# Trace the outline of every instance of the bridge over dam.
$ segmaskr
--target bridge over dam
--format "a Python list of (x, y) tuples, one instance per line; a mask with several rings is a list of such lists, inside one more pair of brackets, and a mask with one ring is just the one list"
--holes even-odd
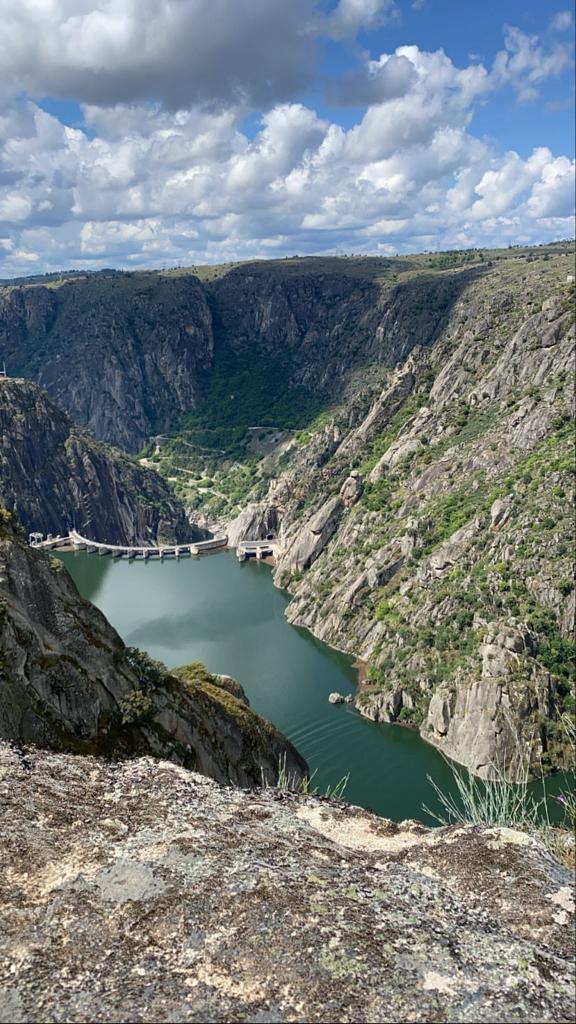
[(170, 545), (127, 546), (93, 541), (84, 537), (75, 530), (71, 530), (69, 534), (55, 537), (49, 534), (45, 540), (41, 533), (30, 533), (29, 542), (31, 546), (46, 550), (52, 550), (62, 548), (71, 548), (75, 550), (81, 550), (102, 556), (108, 555), (117, 558), (135, 559), (140, 560), (174, 558), (197, 556), (208, 552), (225, 548), (227, 544), (227, 535), (221, 533), (207, 540), (184, 544)]
[[(29, 533), (29, 542), (32, 547), (47, 550), (64, 549), (83, 550), (88, 553), (132, 560), (146, 560), (188, 557), (223, 549), (228, 546), (228, 538), (224, 532), (218, 532), (210, 539), (185, 544), (169, 545), (117, 545), (105, 542), (97, 542), (83, 536), (77, 530), (71, 530), (68, 534), (55, 536), (49, 534), (45, 539), (43, 533), (35, 532)], [(278, 543), (276, 538), (240, 541), (236, 548), (237, 559), (242, 562), (250, 558), (262, 559), (275, 556)]]

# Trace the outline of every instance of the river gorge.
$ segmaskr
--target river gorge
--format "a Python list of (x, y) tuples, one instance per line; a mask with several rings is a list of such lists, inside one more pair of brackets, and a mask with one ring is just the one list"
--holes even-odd
[[(454, 788), (451, 767), (434, 748), (425, 743), (415, 729), (370, 722), (348, 705), (330, 705), (327, 695), (334, 690), (346, 695), (355, 692), (358, 677), (351, 659), (322, 643), (305, 630), (291, 626), (283, 615), (290, 596), (273, 586), (270, 566), (252, 560), (239, 564), (231, 551), (196, 559), (140, 562), (103, 558), (81, 552), (59, 553), (82, 595), (98, 605), (128, 645), (139, 647), (171, 668), (194, 661), (202, 661), (210, 671), (236, 676), (244, 687), (253, 708), (280, 728), (309, 762), (315, 787), (322, 793), (349, 774), (343, 798), (394, 820), (413, 818), (436, 823), (422, 808), (439, 809), (428, 774), (446, 791)], [(548, 781), (548, 792), (561, 788), (560, 776)]]

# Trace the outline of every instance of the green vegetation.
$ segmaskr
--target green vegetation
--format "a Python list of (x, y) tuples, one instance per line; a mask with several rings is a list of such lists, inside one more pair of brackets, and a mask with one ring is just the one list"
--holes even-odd
[(515, 828), (525, 831), (539, 831), (546, 813), (546, 800), (535, 797), (529, 787), (529, 775), (528, 764), (519, 765), (519, 783), (510, 782), (502, 769), (495, 768), (495, 778), (491, 780), (482, 780), (463, 769), (453, 768), (459, 799), (441, 790), (432, 778), (427, 776), (444, 810), (436, 813), (426, 806), (422, 808), (441, 824), (446, 825), (454, 823)]
[(5, 539), (15, 539), (24, 540), (24, 532), (16, 514), (8, 510), (4, 506), (0, 505), (0, 540)]
[[(486, 780), (480, 779), (462, 768), (451, 765), (456, 787), (456, 794), (443, 791), (429, 774), (428, 779), (439, 801), (441, 809), (436, 813), (424, 804), (422, 808), (442, 825), (452, 824), (510, 828), (541, 837), (557, 858), (571, 867), (576, 863), (572, 839), (576, 825), (576, 791), (573, 773), (565, 775), (565, 787), (558, 797), (550, 797), (543, 782), (542, 795), (537, 795), (530, 782), (533, 751), (523, 749), (517, 744), (511, 761), (507, 767), (496, 764), (491, 766), (493, 778)], [(559, 722), (566, 744), (572, 751), (573, 764), (576, 740), (576, 727), (572, 716), (564, 714)], [(552, 824), (550, 814), (552, 801), (563, 810), (560, 822)], [(512, 772), (518, 781), (509, 781)]]
[(453, 250), (428, 256), (427, 265), (435, 269), (446, 269), (481, 263), (485, 262), (485, 255), (484, 251), (477, 249), (469, 249), (467, 250)]
[(382, 598), (377, 605), (375, 615), (376, 621), (381, 622), (385, 622), (390, 626), (398, 625), (402, 620), (401, 616), (394, 608), (394, 607), (388, 599)]
[(465, 403), (457, 403), (453, 409), (451, 419), (458, 428), (456, 432), (442, 441), (436, 443), (430, 449), (430, 459), (437, 459), (447, 450), (457, 445), (466, 445), (488, 433), (498, 422), (500, 415), (498, 410), (493, 408), (473, 410)]
[(480, 472), (476, 475), (474, 488), (469, 482), (464, 486), (431, 502), (427, 509), (427, 525), (424, 529), (422, 543), (419, 552), (420, 557), (425, 557), (437, 546), (450, 537), (473, 518), (478, 513), (486, 510), (488, 503), (486, 486), (484, 485), (484, 474)]
[(171, 480), (179, 497), (192, 509), (207, 509), (214, 518), (228, 513), (264, 495), (269, 478), (261, 470), (262, 455), (257, 444), (259, 440), (275, 436), (278, 431), (295, 431), (300, 443), (304, 444), (331, 414), (322, 409), (327, 397), (298, 385), (286, 385), (290, 375), (288, 361), (279, 354), (272, 355), (252, 345), (236, 349), (221, 328), (215, 327), (214, 357), (210, 378), (206, 380), (200, 410), (183, 417), (177, 431), (161, 439), (161, 454), (155, 455), (155, 443), (148, 444), (141, 454), (157, 463), (163, 475)]
[(155, 660), (146, 652), (134, 647), (127, 647), (124, 652), (125, 661), (129, 668), (135, 673), (141, 684), (153, 688), (161, 685), (165, 682), (168, 672), (165, 666), (160, 662)]
[(119, 701), (119, 705), (121, 716), (122, 725), (130, 725), (139, 724), (153, 717), (155, 710), (155, 706), (153, 701), (148, 694), (141, 690), (134, 690)]
[(287, 386), (289, 367), (281, 355), (258, 350), (257, 345), (244, 346), (242, 350), (235, 349), (222, 329), (214, 328), (214, 360), (209, 381), (203, 396), (201, 412), (190, 414), (182, 420), (180, 433), (190, 443), (225, 452), (227, 458), (232, 460), (245, 455), (244, 438), (248, 427), (261, 426), (296, 429), (306, 426), (320, 410), (321, 402), (318, 394), (309, 391), (301, 386)]
[(263, 788), (268, 788), (314, 796), (322, 796), (335, 800), (341, 800), (343, 796), (349, 781), (349, 774), (344, 775), (339, 781), (332, 786), (328, 786), (322, 793), (313, 783), (316, 771), (311, 775), (300, 778), (292, 773), (287, 769), (286, 753), (279, 758), (278, 765), (278, 777), (274, 786), (270, 786), (266, 776), (262, 774), (262, 782)]
[[(408, 396), (401, 407), (390, 420), (385, 429), (370, 445), (368, 453), (358, 468), (362, 476), (367, 476), (397, 437), (401, 429), (406, 423), (426, 402), (428, 395), (428, 390)], [(364, 501), (368, 506), (371, 497), (375, 492), (374, 488), (378, 485), (368, 484), (364, 497)]]
[(183, 681), (189, 684), (193, 684), (204, 685), (209, 684), (214, 685), (214, 675), (207, 670), (203, 663), (196, 661), (174, 671), (174, 674)]
[[(447, 436), (399, 463), (376, 483), (367, 483), (360, 504), (371, 517), (365, 520), (364, 538), (355, 542), (359, 558), (407, 534), (414, 538), (410, 556), (392, 573), (387, 583), (372, 595), (374, 620), (384, 628), (383, 637), (369, 668), (366, 695), (400, 688), (411, 695), (414, 707), (402, 707), (398, 720), (408, 724), (421, 723), (431, 690), (439, 685), (457, 687), (460, 676), (478, 672), (478, 650), (486, 631), (482, 623), (514, 619), (533, 632), (535, 650), (518, 658), (517, 677), (527, 683), (535, 664), (552, 675), (558, 713), (574, 711), (576, 649), (555, 608), (544, 605), (538, 588), (533, 582), (542, 568), (543, 546), (546, 577), (562, 598), (573, 592), (573, 577), (568, 575), (570, 546), (563, 539), (572, 536), (572, 485), (574, 473), (573, 426), (560, 414), (552, 422), (553, 431), (531, 450), (513, 449), (495, 457), (489, 471), (474, 468), (473, 454), (481, 441), (484, 452), (500, 448), (502, 411), (496, 406), (473, 408), (458, 399), (443, 413)], [(475, 519), (477, 525), (455, 547), (456, 566), (419, 586), (415, 574), (437, 547)], [(373, 443), (361, 467), (366, 474), (397, 438), (422, 401), (413, 394)], [(414, 482), (425, 466), (444, 458), (440, 487), (419, 499), (416, 517), (409, 522), (405, 508)], [(490, 509), (497, 498), (508, 498), (505, 533), (514, 557), (503, 560), (489, 553), (492, 545), (497, 548), (497, 535), (490, 531)], [(544, 769), (566, 762), (569, 752), (553, 720), (542, 724), (547, 746), (542, 756)], [(547, 385), (561, 388), (566, 382), (560, 374)], [(527, 388), (528, 397), (537, 402), (540, 389)], [(425, 612), (429, 625), (422, 625)]]

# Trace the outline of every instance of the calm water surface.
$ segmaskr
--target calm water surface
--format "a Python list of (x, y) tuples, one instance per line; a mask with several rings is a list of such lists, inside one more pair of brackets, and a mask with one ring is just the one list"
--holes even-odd
[(395, 820), (415, 817), (433, 823), (423, 811), (422, 803), (436, 809), (435, 797), (426, 775), (431, 774), (444, 790), (453, 786), (451, 769), (436, 750), (423, 742), (414, 730), (369, 722), (347, 705), (329, 705), (329, 692), (354, 693), (357, 679), (350, 658), (329, 648), (304, 630), (289, 625), (283, 613), (290, 596), (274, 587), (269, 566), (252, 560), (239, 564), (232, 552), (179, 561), (129, 562), (80, 553), (59, 553), (81, 593), (101, 609), (128, 645), (140, 647), (171, 668), (198, 660), (212, 672), (230, 674), (241, 681), (253, 708), (280, 728), (304, 755), (315, 774), (314, 783), (322, 792), (349, 773), (344, 798)]

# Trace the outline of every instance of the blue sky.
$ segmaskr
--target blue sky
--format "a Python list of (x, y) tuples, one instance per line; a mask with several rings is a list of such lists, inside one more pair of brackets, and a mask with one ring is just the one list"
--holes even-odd
[(0, 277), (82, 266), (146, 267), (321, 252), (387, 253), (550, 240), (573, 235), (574, 21), (569, 5), (548, 0), (485, 0), (481, 5), (447, 0), (134, 0), (0, 0)]
[[(348, 128), (362, 118), (362, 105), (346, 108), (330, 102), (327, 96), (327, 83), (338, 80), (358, 67), (358, 53), (363, 50), (374, 57), (408, 43), (415, 43), (422, 49), (444, 49), (456, 63), (463, 66), (470, 62), (470, 56), (489, 65), (502, 47), (504, 23), (516, 25), (529, 35), (538, 34), (563, 6), (549, 0), (507, 0), (486, 0), (481, 4), (463, 4), (461, 0), (427, 0), (416, 6), (409, 1), (398, 5), (398, 14), (373, 30), (360, 32), (352, 45), (324, 39), (318, 47), (318, 81), (296, 97), (312, 104), (318, 112)], [(510, 87), (478, 109), (472, 122), (476, 132), (503, 140), (524, 156), (529, 155), (535, 141), (574, 156), (574, 86), (572, 72), (568, 68), (563, 75), (543, 81), (538, 101), (527, 104), (518, 103), (514, 91)], [(40, 104), (67, 125), (80, 126), (83, 121), (82, 106), (74, 100), (43, 97)], [(252, 139), (258, 130), (260, 112), (252, 112), (245, 118), (244, 128)]]
[[(479, 4), (460, 0), (426, 0), (418, 6), (409, 1), (397, 5), (398, 15), (373, 31), (359, 33), (357, 45), (348, 48), (332, 43), (326, 45), (321, 67), (324, 74), (334, 79), (353, 69), (357, 61), (357, 48), (368, 51), (373, 58), (407, 43), (415, 43), (424, 50), (444, 49), (456, 64), (464, 67), (472, 58), (490, 65), (503, 44), (503, 25), (516, 25), (529, 36), (549, 33), (547, 26), (558, 12), (570, 8), (550, 0), (484, 0)], [(557, 78), (550, 77), (542, 82), (538, 100), (527, 104), (518, 103), (513, 89), (509, 87), (477, 110), (473, 122), (474, 131), (491, 137), (527, 156), (535, 144), (549, 146), (569, 155), (574, 156), (574, 74), (569, 68)], [(316, 107), (323, 110), (340, 123), (350, 125), (362, 115), (361, 106), (345, 112), (325, 103), (320, 89), (315, 92)]]

